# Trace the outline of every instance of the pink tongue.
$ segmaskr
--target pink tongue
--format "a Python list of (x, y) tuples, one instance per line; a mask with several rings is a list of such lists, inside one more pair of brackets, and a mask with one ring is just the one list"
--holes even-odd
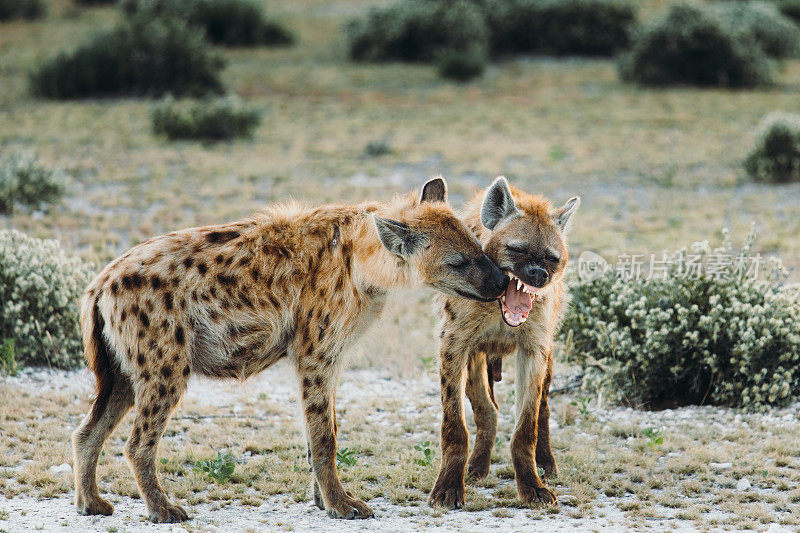
[(516, 281), (512, 279), (509, 283), (505, 297), (505, 306), (509, 311), (518, 316), (523, 316), (527, 317), (532, 307), (532, 300), (531, 295), (516, 288), (517, 286)]

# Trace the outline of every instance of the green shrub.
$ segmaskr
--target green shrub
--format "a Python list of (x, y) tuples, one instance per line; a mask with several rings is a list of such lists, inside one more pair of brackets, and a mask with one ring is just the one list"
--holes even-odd
[(272, 45), (288, 45), (295, 41), (293, 34), (281, 24), (266, 17), (262, 4), (254, 0), (121, 0), (120, 7), (127, 14), (147, 13), (151, 16), (164, 15), (182, 19), (190, 24), (202, 27), (211, 42), (233, 46)]
[(170, 139), (196, 139), (209, 141), (231, 139), (239, 137), (250, 137), (261, 121), (261, 112), (246, 105), (233, 98), (226, 98), (215, 100), (207, 100), (193, 103), (177, 102), (170, 97), (153, 107), (151, 115), (153, 129), (156, 134), (164, 135)]
[(464, 51), (460, 50), (444, 50), (440, 54), (437, 60), (438, 71), (440, 76), (462, 82), (471, 80), (482, 75), (486, 68), (486, 56), (482, 51), (468, 50)]
[(365, 19), (350, 21), (346, 26), (350, 59), (361, 61), (385, 61), (396, 60), (414, 62), (418, 61), (433, 62), (444, 50), (471, 51), (476, 54), (485, 53), (488, 45), (488, 32), (482, 11), (471, 2), (463, 0), (405, 0), (385, 8), (372, 8)]
[(559, 55), (611, 55), (628, 44), (630, 26), (635, 18), (634, 8), (625, 0), (402, 0), (388, 7), (372, 9), (365, 19), (353, 21), (347, 25), (350, 55), (353, 60), (380, 61), (384, 60), (429, 61), (438, 56), (442, 50), (456, 50), (463, 61), (473, 49), (481, 50), (488, 48), (492, 55), (535, 53)]
[(800, 22), (800, 0), (777, 0), (777, 5), (780, 12), (785, 16), (791, 19), (797, 23)]
[(19, 19), (25, 19), (32, 20), (44, 16), (45, 12), (45, 6), (42, 0), (0, 0), (0, 21)]
[(748, 33), (753, 36), (756, 41), (768, 56), (779, 58), (785, 58), (796, 57), (800, 51), (800, 28), (790, 19), (779, 12), (774, 3), (755, 2), (722, 2), (715, 6), (723, 22), (735, 32), (740, 33)]
[(101, 5), (109, 5), (114, 4), (117, 0), (76, 0), (77, 3), (80, 4), (92, 6)]
[(493, 54), (533, 53), (554, 55), (611, 56), (628, 45), (630, 31), (635, 19), (635, 11), (632, 5), (624, 0), (513, 0), (500, 6), (493, 2), (485, 2), (487, 21), (490, 27)]
[(751, 34), (727, 26), (713, 9), (701, 4), (687, 2), (672, 5), (665, 14), (643, 27), (635, 34), (630, 52), (622, 55), (620, 61), (620, 73), (623, 79), (649, 85), (686, 84), (704, 86), (752, 86), (771, 83), (774, 77), (770, 61)]
[(144, 14), (122, 22), (115, 29), (97, 34), (86, 43), (70, 53), (63, 53), (49, 60), (31, 75), (31, 86), (35, 95), (56, 99), (129, 95), (136, 96), (156, 96), (168, 93), (179, 95), (198, 95), (223, 92), (218, 73), (224, 64), (221, 57), (210, 49), (200, 30), (188, 27), (185, 22), (167, 17), (151, 17)]
[(35, 154), (18, 152), (13, 154), (0, 165), (0, 213), (11, 213), (17, 205), (23, 205), (31, 209), (37, 209), (55, 203), (60, 200), (65, 191), (65, 180), (62, 173), (39, 165)]
[[(746, 275), (756, 264), (751, 253), (754, 232), (750, 234), (741, 250), (734, 250), (728, 232), (724, 230), (722, 247), (712, 250), (706, 242), (695, 245), (696, 258), (685, 248), (673, 256), (666, 277), (626, 280), (612, 274), (572, 287), (573, 302), (562, 329), (570, 345), (566, 359), (584, 366), (584, 387), (602, 392), (604, 398), (614, 402), (655, 407), (690, 404), (713, 404), (761, 409), (771, 405), (784, 405), (797, 399), (800, 387), (800, 287), (780, 284), (787, 274), (778, 260), (759, 267), (767, 276)], [(698, 261), (707, 265), (699, 275), (688, 275)], [(728, 264), (728, 275), (716, 275), (725, 271), (720, 267)]]
[(800, 181), (800, 116), (792, 114), (780, 113), (772, 113), (763, 120), (757, 131), (754, 145), (744, 162), (744, 167), (749, 176), (755, 181), (781, 183)]
[(0, 230), (0, 339), (13, 339), (16, 361), (24, 365), (48, 365), (61, 368), (72, 368), (79, 365), (82, 359), (79, 319), (79, 299), (92, 276), (91, 268), (79, 259), (67, 256), (57, 241), (35, 239), (14, 230)]

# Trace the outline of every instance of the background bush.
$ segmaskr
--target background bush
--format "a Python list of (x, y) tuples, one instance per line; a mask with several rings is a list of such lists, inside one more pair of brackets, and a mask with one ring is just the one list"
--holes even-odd
[(757, 131), (754, 145), (744, 162), (744, 167), (750, 177), (756, 181), (780, 183), (795, 181), (800, 181), (800, 116), (792, 114), (780, 113), (774, 113), (767, 116), (762, 122)]
[(351, 21), (346, 27), (350, 59), (364, 61), (383, 61), (396, 60), (414, 62), (419, 61), (432, 62), (446, 50), (471, 51), (475, 54), (485, 54), (488, 47), (488, 31), (482, 11), (472, 2), (461, 0), (450, 1), (446, 0), (404, 0), (385, 8), (372, 8), (366, 18)]
[(59, 201), (65, 192), (65, 181), (62, 173), (39, 165), (35, 155), (28, 153), (16, 152), (6, 159), (0, 165), (0, 213), (11, 213), (17, 205), (23, 205), (33, 210)]
[(115, 29), (98, 34), (73, 52), (63, 53), (49, 60), (31, 75), (31, 88), (35, 95), (51, 98), (103, 97), (125, 95), (161, 95), (168, 92), (178, 95), (199, 95), (222, 92), (222, 84), (219, 78), (219, 72), (223, 65), (221, 57), (211, 50), (201, 31), (187, 26), (185, 22), (170, 17), (153, 17), (142, 14), (120, 23)]
[(724, 24), (728, 26), (733, 33), (746, 33), (751, 35), (767, 55), (776, 58), (785, 58), (796, 57), (800, 52), (800, 28), (789, 18), (781, 14), (774, 3), (760, 2), (720, 2), (715, 8)]
[(687, 84), (705, 86), (752, 86), (771, 83), (774, 75), (769, 60), (753, 36), (747, 32), (725, 24), (715, 10), (702, 4), (682, 3), (671, 6), (666, 13), (637, 31), (630, 51), (620, 58), (620, 72), (623, 79), (649, 85)]
[(57, 241), (35, 239), (16, 231), (0, 230), (0, 343), (8, 339), (13, 339), (17, 362), (27, 365), (47, 365), (62, 368), (73, 368), (80, 364), (82, 357), (79, 324), (79, 299), (92, 277), (91, 267), (77, 258), (68, 257)]
[(347, 26), (350, 56), (353, 60), (383, 61), (387, 60), (428, 61), (438, 56), (443, 49), (456, 49), (463, 60), (470, 51), (471, 59), (478, 57), (474, 50), (487, 48), (492, 55), (535, 53), (558, 55), (611, 55), (628, 44), (630, 28), (635, 18), (634, 8), (624, 0), (402, 0), (385, 8), (373, 8), (365, 19), (353, 21)]
[(168, 98), (153, 108), (151, 116), (154, 133), (164, 135), (170, 139), (195, 139), (209, 141), (231, 139), (238, 137), (250, 137), (261, 121), (261, 112), (248, 106), (233, 98), (228, 98), (184, 104)]
[(791, 19), (796, 22), (800, 22), (800, 0), (777, 0), (777, 5), (780, 12), (785, 16)]
[(129, 15), (146, 13), (150, 16), (164, 15), (182, 19), (192, 25), (200, 26), (210, 41), (214, 43), (236, 46), (247, 45), (282, 45), (291, 44), (294, 40), (294, 34), (277, 22), (267, 19), (262, 5), (254, 0), (121, 0), (120, 7)]
[(32, 20), (44, 16), (45, 12), (45, 7), (42, 0), (0, 0), (0, 21), (19, 19), (25, 19)]
[[(800, 289), (780, 284), (786, 273), (778, 262), (773, 262), (769, 271), (778, 276), (768, 280), (736, 275), (719, 278), (704, 270), (701, 277), (685, 276), (688, 266), (687, 250), (683, 249), (673, 257), (674, 263), (665, 279), (624, 281), (612, 275), (572, 287), (573, 302), (562, 330), (572, 337), (567, 360), (585, 366), (584, 387), (602, 392), (604, 397), (614, 402), (655, 407), (702, 403), (762, 409), (771, 405), (785, 405), (797, 399), (800, 388)], [(717, 258), (730, 257), (734, 273), (739, 260), (750, 253), (754, 233), (749, 235), (741, 251), (733, 250), (728, 233), (724, 232), (723, 246), (713, 251), (704, 242), (695, 247), (707, 265)]]
[(485, 2), (487, 21), (489, 21), (493, 54), (533, 53), (554, 55), (611, 56), (628, 45), (632, 26), (635, 21), (635, 10), (629, 2), (621, 0), (512, 0), (508, 2)]
[(481, 76), (485, 70), (487, 61), (485, 53), (480, 50), (469, 50), (465, 51), (449, 49), (441, 52), (437, 61), (439, 75), (444, 78), (451, 79), (458, 81), (468, 81), (474, 78)]

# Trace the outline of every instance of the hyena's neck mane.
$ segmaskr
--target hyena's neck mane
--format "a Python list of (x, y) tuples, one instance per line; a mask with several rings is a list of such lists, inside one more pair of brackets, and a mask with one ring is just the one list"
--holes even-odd
[[(294, 202), (272, 207), (251, 219), (253, 236), (259, 240), (261, 249), (268, 254), (286, 255), (296, 267), (307, 274), (318, 273), (344, 276), (357, 286), (365, 290), (378, 289), (384, 291), (396, 288), (413, 286), (419, 283), (414, 269), (399, 257), (392, 254), (381, 244), (374, 221), (374, 215), (402, 222), (410, 219), (413, 209), (419, 204), (414, 194), (397, 197), (390, 203), (365, 202), (357, 205), (329, 204), (314, 208), (309, 208)], [(325, 262), (326, 254), (330, 254), (331, 262)]]

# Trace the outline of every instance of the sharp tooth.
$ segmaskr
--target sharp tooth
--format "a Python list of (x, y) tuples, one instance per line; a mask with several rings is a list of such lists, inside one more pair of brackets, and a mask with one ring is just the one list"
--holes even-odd
[(521, 290), (520, 289), (523, 284), (521, 281), (522, 280), (517, 279), (517, 290)]
[(527, 319), (526, 317), (523, 317), (520, 322), (520, 323), (524, 323)]

